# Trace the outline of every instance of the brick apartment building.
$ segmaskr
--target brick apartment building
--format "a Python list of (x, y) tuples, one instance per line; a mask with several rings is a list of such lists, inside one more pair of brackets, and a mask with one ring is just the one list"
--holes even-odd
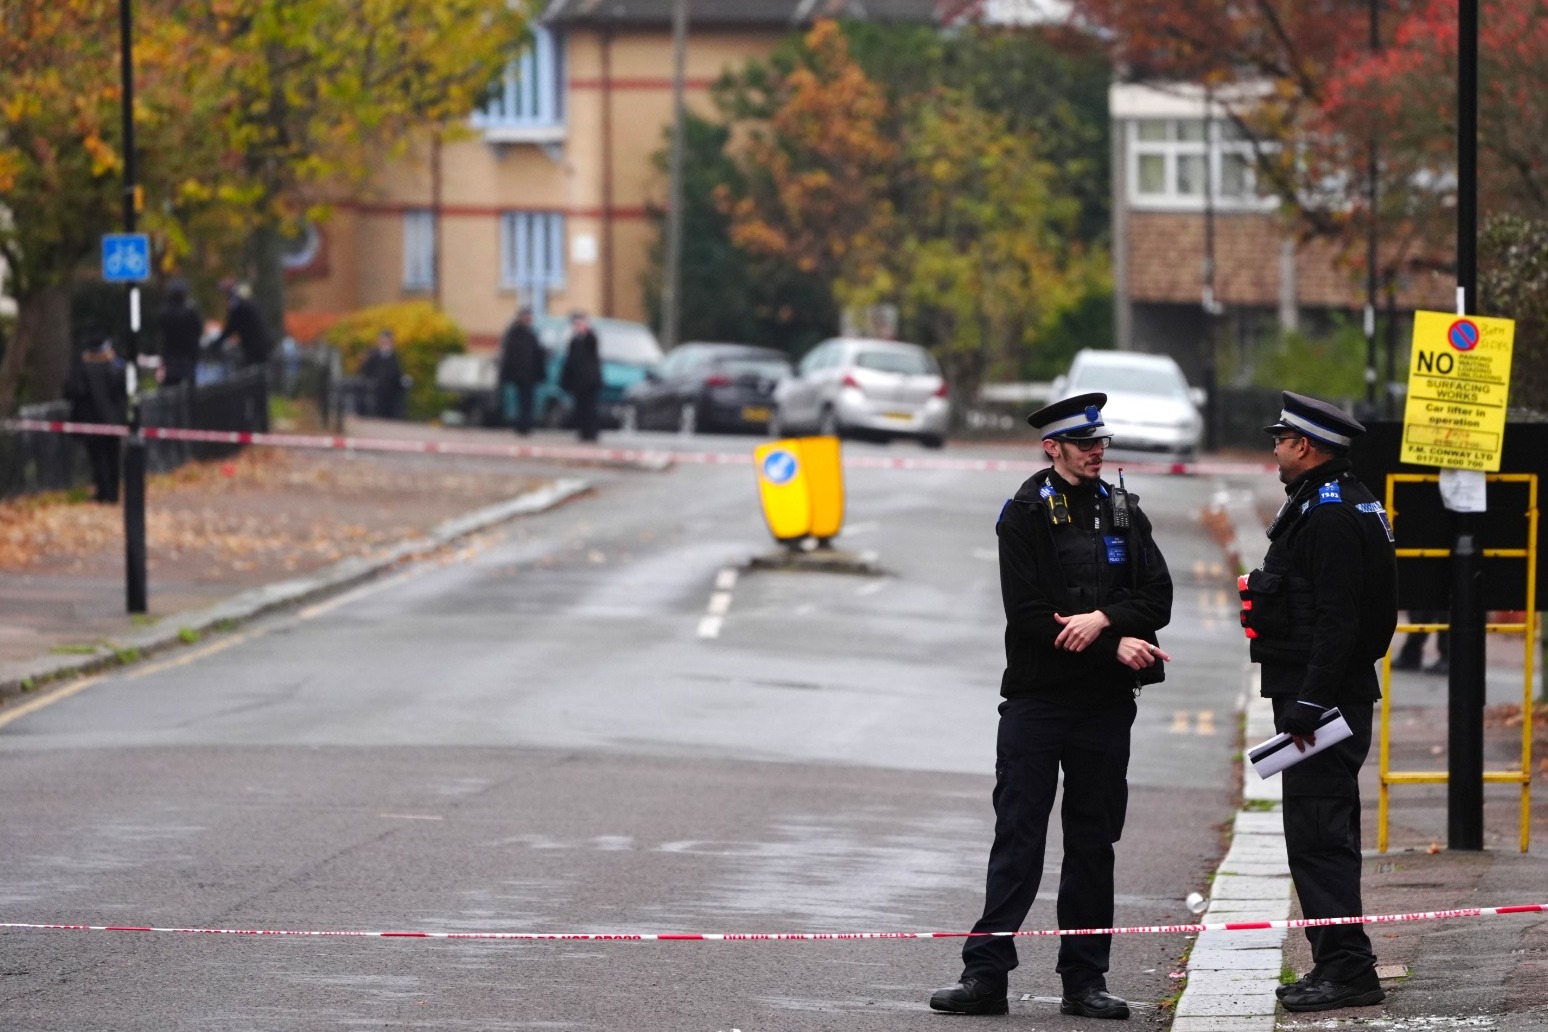
[[(1210, 357), (1211, 326), (1205, 299), (1207, 236), (1213, 236), (1214, 273), (1213, 294), (1218, 316), (1216, 360), (1240, 370), (1250, 366), (1255, 349), (1274, 340), (1282, 329), (1323, 333), (1340, 314), (1360, 326), (1367, 295), (1363, 270), (1349, 266), (1328, 241), (1299, 242), (1275, 200), (1259, 191), (1254, 175), (1252, 145), (1239, 135), (1219, 100), (1207, 107), (1203, 88), (1194, 84), (1165, 87), (1115, 83), (1109, 93), (1113, 155), (1113, 250), (1117, 339), (1119, 348), (1172, 354), (1193, 383), (1204, 382)], [(1397, 338), (1406, 353), (1408, 334), (1406, 313), (1418, 308), (1451, 309), (1454, 281), (1444, 274), (1412, 273), (1398, 278), (1395, 306), (1402, 322)]]
[[(368, 190), (343, 202), (292, 267), (291, 311), (332, 314), (407, 298), (432, 298), (467, 330), (476, 344), (492, 342), (522, 302), (541, 312), (578, 308), (625, 319), (644, 320), (642, 280), (655, 231), (648, 219), (649, 205), (663, 206), (668, 186), (650, 158), (668, 142), (673, 88), (672, 0), (552, 0), (532, 28), (532, 39), (472, 122), (472, 137), (442, 142), (419, 141), (406, 159), (386, 165)], [(709, 87), (723, 72), (768, 55), (781, 40), (824, 16), (887, 22), (933, 22), (938, 16), (936, 0), (690, 0), (684, 98), (691, 109), (710, 115)], [(958, 0), (941, 8), (975, 8)]]

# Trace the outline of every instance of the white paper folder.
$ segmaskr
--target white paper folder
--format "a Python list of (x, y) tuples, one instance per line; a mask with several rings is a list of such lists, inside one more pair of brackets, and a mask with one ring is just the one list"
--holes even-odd
[(1298, 749), (1289, 734), (1280, 733), (1247, 751), (1249, 758), (1260, 777), (1265, 779), (1326, 748), (1352, 736), (1351, 728), (1336, 707), (1322, 713), (1315, 734), (1315, 745), (1307, 745), (1304, 752)]

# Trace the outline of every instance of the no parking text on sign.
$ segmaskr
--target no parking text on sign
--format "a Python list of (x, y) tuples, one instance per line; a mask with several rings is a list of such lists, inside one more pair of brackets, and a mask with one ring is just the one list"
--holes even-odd
[(1500, 469), (1514, 334), (1513, 320), (1424, 311), (1416, 311), (1400, 461), (1445, 468), (1494, 472)]

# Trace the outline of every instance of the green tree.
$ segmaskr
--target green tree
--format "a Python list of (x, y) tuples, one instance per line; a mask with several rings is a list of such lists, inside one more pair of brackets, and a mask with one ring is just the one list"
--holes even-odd
[(1027, 353), (1088, 295), (1108, 290), (1110, 273), (1106, 253), (1086, 247), (1073, 232), (1081, 206), (1076, 198), (1055, 193), (1056, 168), (1039, 154), (1038, 142), (1027, 134), (1011, 132), (1004, 117), (976, 106), (961, 92), (943, 88), (917, 98), (911, 107), (900, 168), (897, 211), (873, 232), (883, 245), (870, 278), (848, 277), (837, 288), (842, 299), (856, 306), (897, 300), (904, 336), (930, 346), (944, 365), (953, 390), (966, 400), (986, 376), (1018, 377)]
[(1479, 280), (1480, 310), (1511, 318), (1517, 322), (1512, 360), (1509, 403), (1512, 409), (1526, 409), (1548, 417), (1548, 221), (1501, 214), (1488, 220), (1481, 235), (1479, 250)]
[[(747, 253), (732, 242), (732, 219), (716, 196), (739, 197), (745, 193), (745, 178), (729, 151), (731, 128), (689, 113), (685, 123), (684, 249), (682, 259), (682, 339), (743, 342), (783, 348), (795, 355), (825, 335), (838, 320), (828, 283), (777, 260)], [(665, 211), (653, 209), (650, 217), (662, 231), (650, 250), (650, 265), (642, 278), (649, 319), (659, 324), (665, 250)], [(666, 145), (653, 156), (662, 177), (666, 175), (669, 151)]]
[[(159, 268), (222, 264), (236, 239), (251, 243), (259, 289), (267, 286), (268, 316), (278, 321), (280, 292), (279, 255), (283, 232), (302, 214), (323, 214), (319, 200), (328, 189), (367, 178), (385, 153), (401, 153), (418, 130), (456, 130), (522, 39), (523, 10), (502, 0), (175, 0), (140, 0), (134, 5), (137, 171), (146, 199), (142, 227), (152, 234)], [(8, 0), (0, 9), (0, 200), (10, 217), (0, 224), (0, 250), (11, 269), (7, 289), (18, 301), (17, 329), (0, 365), (0, 411), (10, 410), (20, 396), (53, 397), (69, 360), (69, 284), (88, 270), (101, 234), (120, 225), (123, 163), (119, 111), (118, 5), (110, 0)]]
[[(69, 362), (71, 281), (96, 254), (101, 234), (122, 226), (121, 96), (117, 5), (108, 0), (10, 0), (0, 8), (0, 212), (0, 253), (9, 268), (5, 289), (19, 304), (15, 330), (0, 367), (0, 412), (10, 411), (20, 398), (55, 398)], [(188, 153), (174, 146), (177, 127), (199, 110), (202, 98), (181, 88), (183, 71), (195, 63), (194, 54), (165, 18), (169, 2), (138, 4), (140, 22), (136, 105), (141, 182), (170, 184), (185, 176)], [(154, 231), (163, 223), (155, 208), (145, 211), (145, 227)]]
[(322, 215), (322, 193), (343, 183), (363, 184), (379, 165), (383, 155), (398, 156), (426, 132), (455, 133), (523, 40), (526, 5), (494, 0), (199, 0), (178, 5), (179, 18), (230, 59), (206, 85), (221, 101), (219, 119), (209, 128), (226, 142), (226, 161), (240, 173), (241, 189), (228, 195), (249, 231), (248, 259), (260, 305), (269, 319), (277, 322), (283, 309), (280, 261), (285, 233), (305, 214)]

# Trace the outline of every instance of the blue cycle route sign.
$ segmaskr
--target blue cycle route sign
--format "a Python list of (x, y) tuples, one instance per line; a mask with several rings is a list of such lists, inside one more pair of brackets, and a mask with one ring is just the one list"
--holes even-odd
[(763, 474), (772, 484), (781, 485), (791, 480), (797, 471), (798, 465), (796, 457), (788, 450), (781, 449), (771, 452), (765, 459), (763, 465)]
[(102, 275), (105, 282), (143, 282), (149, 278), (151, 260), (148, 234), (140, 233), (122, 233), (118, 234), (104, 234), (102, 238)]

